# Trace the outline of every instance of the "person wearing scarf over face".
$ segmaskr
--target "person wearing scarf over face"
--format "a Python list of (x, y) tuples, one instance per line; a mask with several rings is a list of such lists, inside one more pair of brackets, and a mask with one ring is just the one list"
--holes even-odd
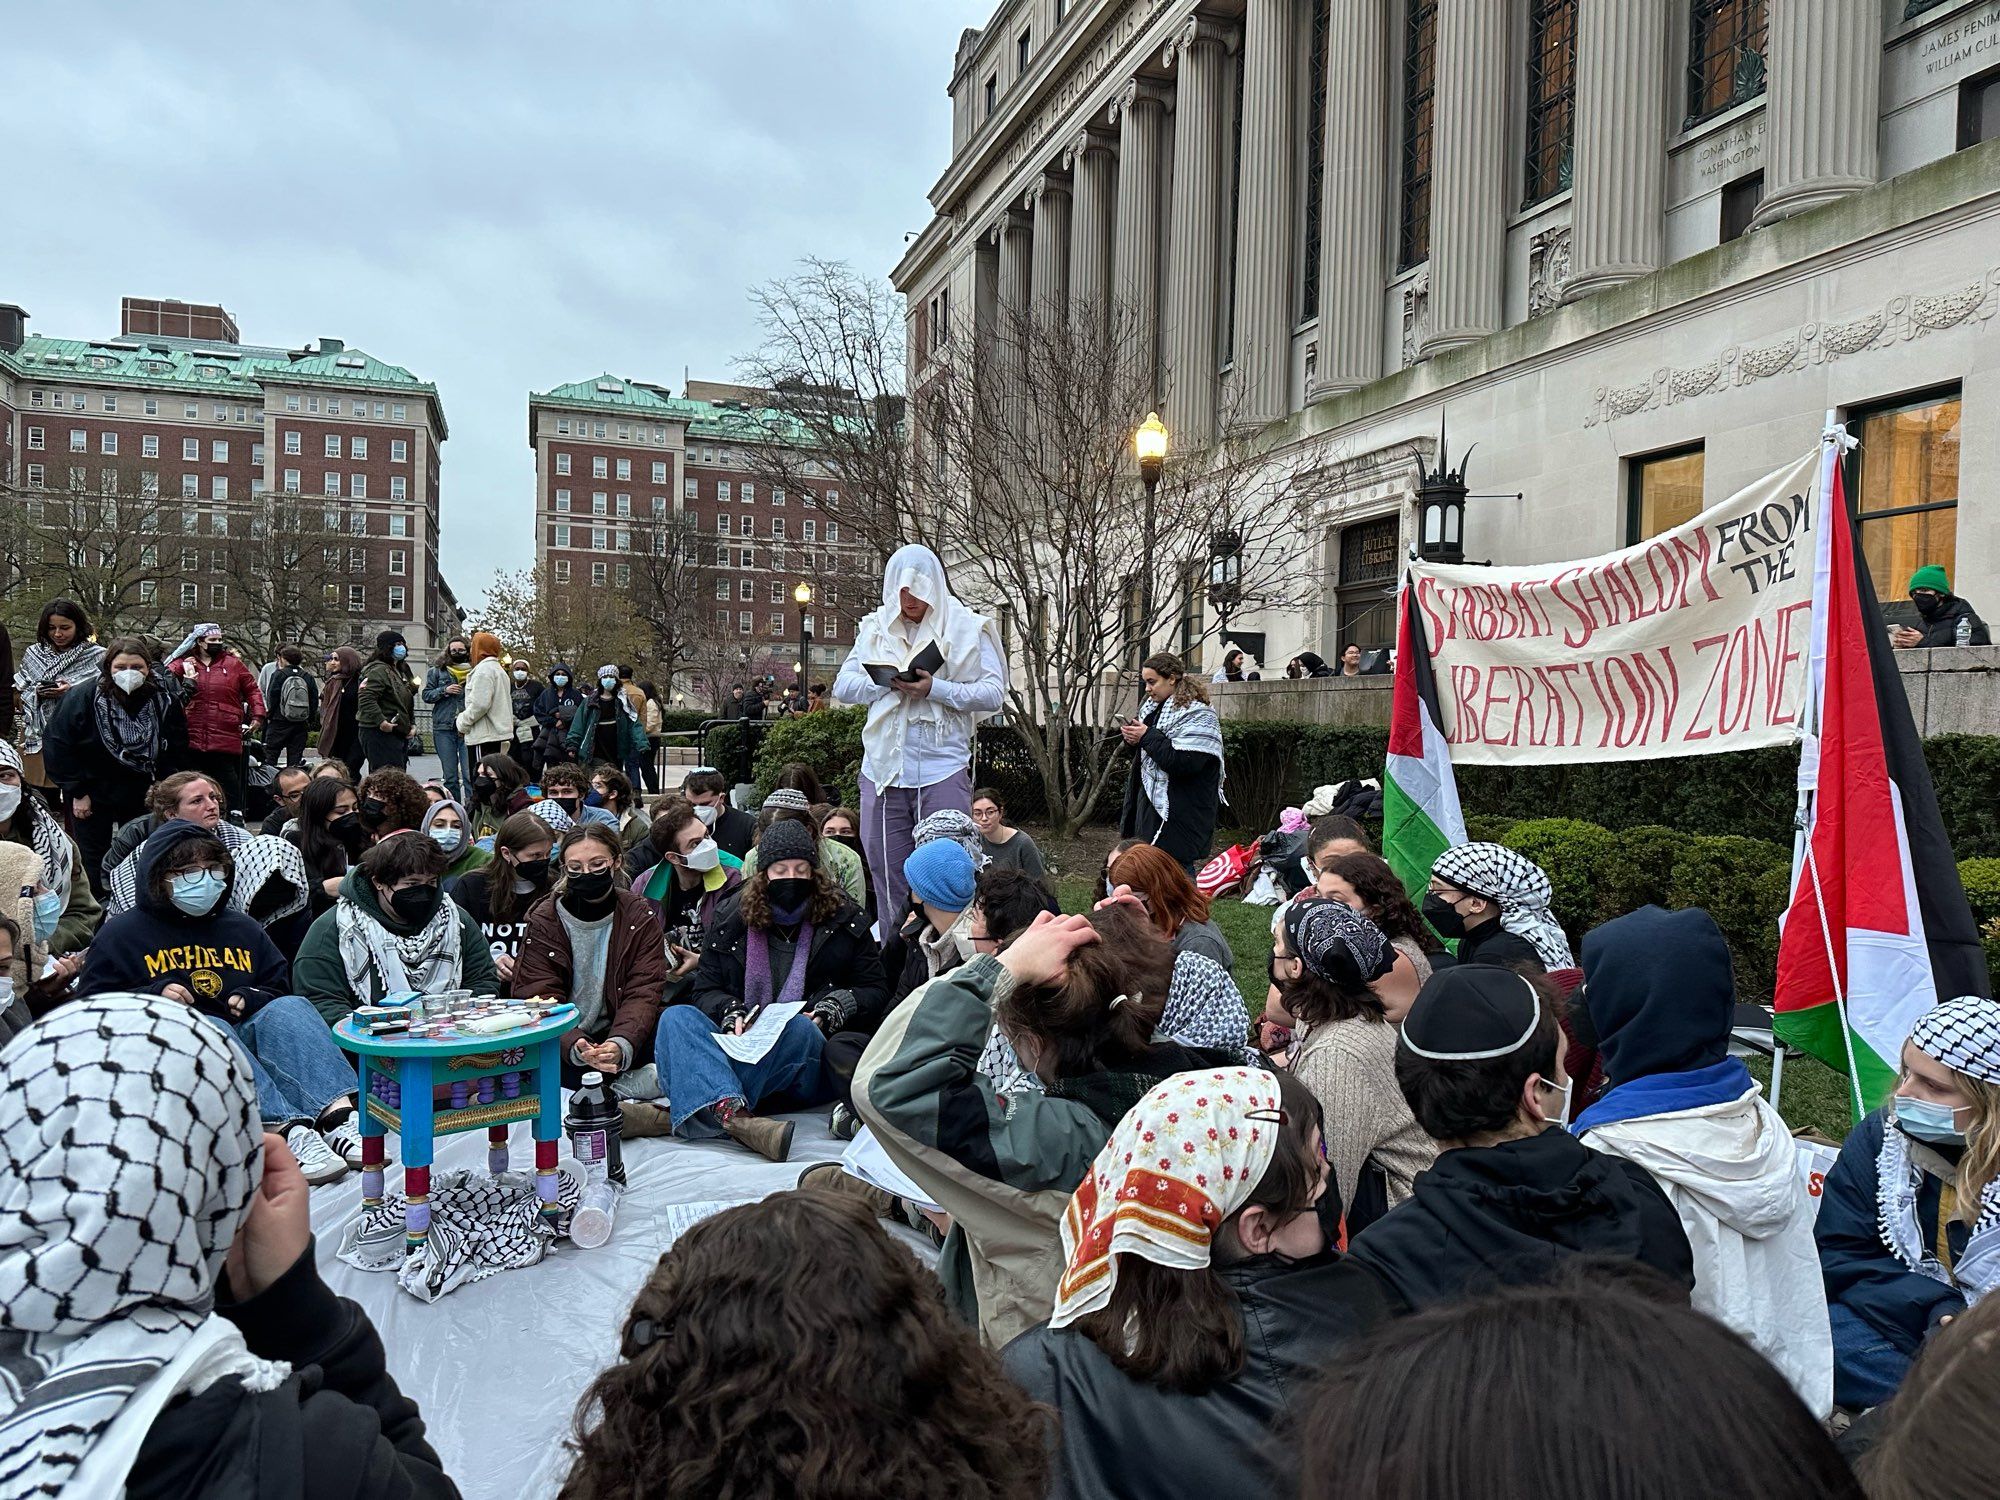
[(1533, 975), (1575, 966), (1566, 935), (1549, 911), (1552, 889), (1548, 876), (1535, 862), (1497, 843), (1473, 842), (1446, 849), (1435, 861), (1421, 912), (1442, 938), (1458, 940), (1456, 964), (1500, 965)]
[(102, 908), (92, 893), (78, 847), (40, 797), (27, 790), (24, 758), (11, 743), (0, 739), (0, 842), (30, 847), (40, 858), (40, 882), (33, 894), (33, 919), (24, 930), (37, 950), (59, 958), (86, 948), (102, 917)]
[(1122, 740), (1134, 751), (1121, 820), (1120, 835), (1152, 843), (1194, 875), (1208, 858), (1221, 802), (1226, 801), (1224, 753), (1219, 720), (1203, 685), (1176, 656), (1160, 652), (1146, 659), (1141, 671), (1145, 701), (1144, 718), (1127, 720), (1121, 729)]
[[(907, 544), (892, 555), (884, 573), (882, 606), (861, 621), (854, 645), (832, 688), (838, 703), (868, 706), (860, 781), (863, 842), (881, 911), (903, 913), (909, 894), (902, 868), (913, 848), (912, 830), (927, 814), (948, 808), (970, 815), (973, 735), (979, 718), (1002, 711), (1008, 670), (996, 625), (961, 602), (950, 592), (943, 564), (928, 547)], [(868, 674), (870, 665), (904, 668), (933, 645), (944, 662), (939, 670), (881, 684)]]
[(25, 782), (43, 788), (53, 784), (42, 762), (42, 740), (49, 714), (69, 689), (98, 676), (105, 648), (95, 643), (93, 626), (82, 608), (68, 599), (54, 599), (44, 608), (38, 622), (34, 642), (29, 645), (13, 678), (19, 696), (20, 744)]
[(1785, 1375), (1817, 1417), (1831, 1412), (1833, 1352), (1813, 1237), (1815, 1206), (1801, 1176), (1791, 1132), (1728, 1044), (1736, 999), (1728, 947), (1711, 916), (1698, 908), (1673, 911), (1647, 906), (1593, 929), (1582, 941), (1584, 984), (1577, 999), (1588, 1011), (1611, 1088), (1577, 1117), (1572, 1131), (1596, 1150), (1631, 1161), (1649, 1171), (1680, 1215), (1696, 1260), (1693, 1306), (1739, 1332)]
[(187, 755), (187, 721), (174, 686), (145, 643), (134, 637), (119, 637), (108, 643), (98, 676), (69, 690), (46, 722), (44, 764), (69, 801), (74, 835), (92, 888), (101, 895), (104, 889), (103, 861), (117, 826), (146, 812), (147, 791), (156, 781), (181, 768)]
[(1001, 1356), (1006, 1370), (1030, 1395), (1059, 1414), (1053, 1497), (1066, 1500), (1141, 1494), (1152, 1500), (1213, 1500), (1216, 1496), (1290, 1494), (1292, 1444), (1282, 1436), (1298, 1402), (1351, 1339), (1388, 1319), (1391, 1308), (1378, 1278), (1353, 1262), (1332, 1256), (1314, 1206), (1330, 1190), (1323, 1143), (1312, 1096), (1285, 1072), (1231, 1068), (1178, 1074), (1166, 1080), (1121, 1119), (1063, 1213), (1060, 1244), (1066, 1261), (1050, 1321), (1012, 1341)]
[(350, 779), (358, 781), (364, 758), (361, 748), (359, 714), (359, 683), (362, 670), (362, 660), (354, 648), (342, 645), (333, 649), (325, 663), (325, 679), (320, 698), (321, 727), (316, 746), (322, 756), (341, 762), (347, 769)]
[(561, 1039), (565, 1086), (577, 1087), (585, 1071), (599, 1071), (623, 1097), (657, 1098), (660, 1087), (650, 1067), (668, 968), (658, 923), (645, 897), (616, 883), (623, 851), (615, 834), (597, 825), (582, 825), (564, 835), (556, 855), (553, 894), (531, 907), (508, 992), (519, 997), (544, 996), (576, 1005), (579, 1023)]
[[(807, 825), (788, 819), (773, 823), (758, 841), (759, 869), (744, 882), (736, 907), (708, 933), (694, 980), (692, 1002), (670, 1005), (660, 1017), (654, 1061), (671, 1113), (649, 1104), (628, 1104), (624, 1111), (628, 1134), (657, 1135), (667, 1128), (685, 1138), (729, 1137), (774, 1162), (788, 1159), (794, 1125), (754, 1113), (763, 1103), (782, 1098), (793, 1109), (823, 1104), (837, 1097), (843, 1081), (825, 1065), (828, 1040), (847, 1032), (873, 1032), (888, 997), (878, 951), (859, 910), (821, 867), (819, 846)], [(734, 1060), (718, 1045), (715, 1034), (742, 1034), (771, 1006), (804, 1006), (786, 1022), (767, 1052), (755, 1061)], [(652, 944), (661, 945), (656, 923)]]
[(245, 914), (240, 872), (230, 851), (198, 824), (175, 819), (154, 832), (140, 852), (140, 894), (137, 909), (110, 918), (89, 951), (77, 989), (81, 996), (127, 991), (157, 993), (188, 1006), (229, 1030), (250, 1054), (264, 1121), (284, 1135), (313, 1182), (333, 1179), (360, 1160), (360, 1141), (354, 1118), (355, 1070), (305, 1000), (291, 992), (289, 965), (255, 918)]
[(458, 724), (467, 703), (468, 682), (472, 671), (471, 650), (466, 637), (455, 635), (446, 640), (444, 653), (428, 667), (421, 693), (423, 701), (430, 707), (433, 750), (440, 762), (440, 779), (449, 797), (456, 802), (464, 796), (464, 780), (467, 773), (466, 742)]
[(0, 1465), (9, 1495), (59, 1495), (79, 1500), (184, 1500), (191, 1496), (309, 1495), (325, 1500), (457, 1500), (416, 1408), (387, 1373), (380, 1339), (360, 1307), (329, 1292), (316, 1271), (307, 1184), (285, 1142), (260, 1130), (257, 1088), (248, 1058), (190, 1008), (160, 997), (118, 993), (75, 1002), (37, 1022), (0, 1052), (0, 1140), (15, 1232), (0, 1238)]
[(359, 1005), (377, 1003), (386, 993), (413, 990), (430, 995), (462, 987), (484, 997), (499, 992), (489, 945), (469, 912), (444, 898), (440, 883), (450, 858), (428, 835), (418, 832), (395, 833), (370, 847), (342, 882), (338, 901), (313, 922), (293, 967), (294, 983), (331, 1026)]
[(1437, 1147), (1414, 1120), (1396, 1081), (1397, 1022), (1406, 1014), (1419, 989), (1413, 968), (1371, 920), (1336, 901), (1301, 898), (1288, 908), (1270, 970), (1298, 1032), (1289, 1067), (1319, 1103), (1336, 1186), (1355, 1232), (1408, 1197), (1416, 1175), (1433, 1164)]
[(1853, 1128), (1825, 1181), (1815, 1232), (1832, 1324), (1835, 1402), (1854, 1411), (1878, 1405), (1894, 1394), (1919, 1351), (1945, 1318), (1961, 1313), (2000, 1287), (2000, 1001), (1967, 996), (1942, 1003), (1918, 1018), (1903, 1048), (1894, 1096)]
[(1409, 1198), (1355, 1236), (1349, 1253), (1382, 1276), (1413, 1311), (1503, 1288), (1549, 1281), (1579, 1256), (1635, 1260), (1662, 1274), (1686, 1294), (1694, 1284), (1692, 1252), (1676, 1211), (1648, 1172), (1630, 1162), (1592, 1150), (1566, 1131), (1571, 1086), (1562, 1066), (1561, 1034), (1553, 1002), (1528, 976), (1487, 965), (1469, 965), (1434, 972), (1401, 1022), (1395, 1066), (1398, 1084), (1417, 1123), (1440, 1147), (1435, 1165), (1417, 1175)]

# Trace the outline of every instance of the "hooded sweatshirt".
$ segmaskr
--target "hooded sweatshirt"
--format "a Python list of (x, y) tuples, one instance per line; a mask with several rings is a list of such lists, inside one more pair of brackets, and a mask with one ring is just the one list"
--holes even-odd
[(248, 1011), (289, 989), (289, 968), (282, 954), (254, 918), (232, 908), (227, 888), (207, 915), (189, 916), (154, 891), (153, 869), (166, 852), (191, 839), (216, 837), (211, 830), (178, 818), (164, 824), (144, 843), (137, 860), (137, 903), (134, 909), (109, 919), (90, 946), (78, 990), (80, 997), (118, 991), (159, 994), (170, 984), (181, 984), (193, 995), (196, 1009), (228, 1019), (225, 1003), (231, 995), (244, 995)]
[(1612, 1086), (1575, 1124), (1592, 1148), (1646, 1168), (1679, 1215), (1695, 1260), (1694, 1306), (1739, 1332), (1783, 1372), (1816, 1416), (1826, 1417), (1833, 1405), (1833, 1352), (1814, 1236), (1814, 1207), (1800, 1173), (1791, 1133), (1740, 1062), (1725, 1056), (1735, 999), (1727, 946), (1711, 917), (1699, 909), (1668, 912), (1651, 905), (1596, 928), (1583, 940), (1584, 997)]
[(1594, 1151), (1563, 1130), (1553, 1128), (1493, 1145), (1445, 1150), (1432, 1168), (1416, 1175), (1411, 1197), (1357, 1235), (1350, 1253), (1383, 1276), (1414, 1311), (1499, 1288), (1548, 1281), (1576, 1256), (1604, 1256), (1643, 1263), (1686, 1289), (1694, 1284), (1692, 1253), (1676, 1212), (1652, 1178), (1638, 1166)]

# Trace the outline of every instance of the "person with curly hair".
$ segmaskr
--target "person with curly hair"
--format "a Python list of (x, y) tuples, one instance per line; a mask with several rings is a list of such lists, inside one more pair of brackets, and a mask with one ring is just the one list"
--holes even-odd
[(378, 842), (398, 832), (420, 831), (431, 804), (421, 785), (404, 770), (389, 767), (373, 771), (361, 781), (358, 790), (360, 823), (372, 842)]
[[(1046, 1493), (1048, 1414), (1012, 1383), (945, 1303), (935, 1280), (854, 1201), (808, 1188), (730, 1209), (690, 1228), (658, 1262), (619, 1332), (619, 1360), (592, 1383), (578, 1406), (575, 1461), (560, 1500), (721, 1500), (945, 1500), (1037, 1500)], [(801, 1359), (809, 1359), (814, 1379), (800, 1380)]]
[(1340, 902), (1370, 919), (1410, 963), (1419, 986), (1431, 976), (1431, 957), (1444, 949), (1421, 916), (1392, 867), (1380, 855), (1365, 851), (1326, 856), (1319, 861), (1316, 885), (1319, 895)]

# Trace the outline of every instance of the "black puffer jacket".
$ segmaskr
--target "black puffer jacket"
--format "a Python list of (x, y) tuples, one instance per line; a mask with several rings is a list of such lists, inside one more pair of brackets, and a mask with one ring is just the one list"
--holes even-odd
[(252, 1354), (293, 1364), (293, 1374), (271, 1392), (252, 1394), (233, 1376), (168, 1406), (153, 1423), (127, 1480), (126, 1500), (266, 1500), (277, 1495), (307, 1500), (456, 1500), (460, 1493), (427, 1440), (420, 1414), (386, 1370), (381, 1339), (359, 1306), (332, 1293), (319, 1277), (310, 1244), (297, 1263), (261, 1294), (232, 1305), (224, 1288), (216, 1311), (239, 1328)]
[[(809, 1013), (816, 1002), (830, 991), (849, 990), (855, 998), (854, 1012), (842, 1020), (837, 1029), (873, 1033), (879, 1026), (887, 1006), (889, 988), (878, 949), (860, 910), (844, 900), (838, 913), (815, 927), (802, 994)], [(730, 1010), (740, 1007), (744, 996), (748, 930), (739, 911), (732, 910), (706, 939), (690, 1000), (719, 1023)], [(774, 992), (783, 990), (783, 980), (774, 975)]]
[(1970, 645), (1985, 646), (1992, 644), (1989, 628), (1964, 598), (1949, 594), (1929, 618), (1919, 617), (1913, 627), (1923, 634), (1922, 646), (1928, 648), (1949, 648), (1957, 645), (1956, 633), (1958, 621), (1963, 617), (1971, 621)]
[(1061, 1418), (1050, 1500), (1107, 1500), (1144, 1496), (1148, 1500), (1215, 1500), (1219, 1497), (1280, 1495), (1294, 1492), (1291, 1438), (1282, 1430), (1344, 1344), (1390, 1317), (1391, 1302), (1375, 1274), (1348, 1259), (1325, 1255), (1302, 1263), (1264, 1257), (1222, 1268), (1216, 1273), (1238, 1296), (1243, 1316), (1245, 1364), (1235, 1380), (1199, 1396), (1164, 1390), (1121, 1373), (1094, 1341), (1073, 1328), (1057, 1332), (1042, 1324), (1009, 1343), (1001, 1357), (1009, 1375), (1035, 1399), (1055, 1409)]

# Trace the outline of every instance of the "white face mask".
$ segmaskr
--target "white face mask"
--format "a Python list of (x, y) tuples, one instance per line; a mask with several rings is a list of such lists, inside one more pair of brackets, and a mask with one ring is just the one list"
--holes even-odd
[(135, 691), (146, 682), (146, 673), (139, 669), (122, 669), (112, 673), (112, 682), (127, 695)]
[(517, 670), (513, 672), (513, 679), (518, 683), (525, 683), (528, 678), (528, 673), (524, 670)]
[(704, 838), (682, 856), (683, 865), (691, 871), (706, 872), (717, 868), (720, 858), (719, 847), (713, 838)]
[(707, 827), (713, 828), (717, 820), (718, 810), (714, 805), (700, 805), (695, 808), (696, 817)]
[(10, 820), (20, 805), (23, 791), (19, 785), (0, 783), (0, 821)]
[[(1559, 1112), (1545, 1114), (1545, 1122), (1566, 1130), (1569, 1123), (1573, 1082), (1566, 1081), (1560, 1086), (1561, 1102)], [(1541, 1087), (1553, 1091), (1559, 1087), (1551, 1080), (1544, 1078)]]

